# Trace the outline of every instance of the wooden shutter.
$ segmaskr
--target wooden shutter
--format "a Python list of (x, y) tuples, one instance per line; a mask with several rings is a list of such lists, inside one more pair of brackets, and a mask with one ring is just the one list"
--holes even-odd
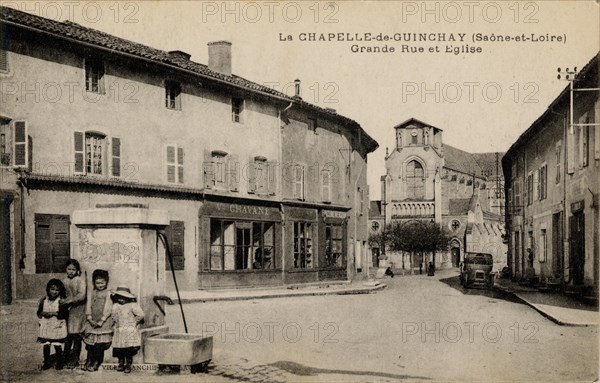
[(200, 226), (201, 230), (200, 235), (200, 254), (202, 269), (202, 271), (208, 272), (210, 269), (210, 234), (211, 236), (210, 217), (200, 217)]
[(209, 189), (214, 185), (215, 173), (215, 167), (213, 163), (212, 154), (210, 150), (204, 150), (204, 160), (202, 165), (203, 171), (204, 184), (204, 188)]
[(29, 157), (28, 150), (28, 136), (27, 121), (15, 121), (14, 125), (13, 134), (13, 142), (14, 164), (15, 167), (19, 167), (28, 168)]
[(326, 202), (330, 202), (330, 174), (328, 170), (323, 170), (321, 176), (321, 187), (322, 201)]
[(183, 183), (184, 181), (184, 152), (183, 148), (179, 147), (177, 147), (177, 182), (179, 183)]
[(232, 191), (238, 191), (239, 178), (240, 170), (239, 158), (237, 154), (233, 154), (228, 156), (228, 164), (229, 172), (228, 176), (229, 190)]
[(35, 214), (35, 229), (36, 273), (56, 273), (63, 272), (66, 261), (70, 258), (69, 225), (69, 215), (39, 214)]
[(35, 255), (36, 273), (50, 273), (52, 269), (52, 216), (48, 214), (35, 214)]
[(177, 148), (172, 145), (166, 145), (166, 176), (167, 182), (172, 183), (176, 182), (176, 154)]
[(254, 157), (250, 156), (248, 160), (248, 193), (252, 193), (252, 194), (256, 193), (257, 187), (257, 175), (256, 166), (255, 162)]
[[(165, 233), (169, 246), (170, 251), (173, 258), (173, 264), (174, 270), (184, 270), (185, 263), (184, 250), (184, 240), (185, 226), (184, 221), (170, 221), (170, 225), (165, 228)], [(170, 270), (170, 264), (168, 259), (166, 259), (166, 270)]]
[(277, 173), (277, 162), (273, 161), (269, 161), (271, 162), (267, 162), (267, 174), (268, 178), (267, 183), (268, 194), (271, 195), (275, 195), (277, 191), (277, 178), (278, 180)]
[(8, 60), (8, 52), (6, 49), (2, 48), (1, 50), (0, 48), (0, 71), (6, 73), (9, 71)]
[(593, 122), (595, 123), (594, 130), (594, 159), (600, 159), (600, 100), (597, 100), (594, 107), (594, 117)]
[(120, 177), (121, 173), (120, 171), (121, 169), (121, 147), (120, 138), (113, 137), (112, 140), (112, 175), (115, 177)]
[(302, 165), (296, 164), (294, 167), (294, 197), (298, 199), (302, 199), (304, 198), (303, 193), (303, 189), (304, 169)]
[(539, 170), (535, 170), (533, 174), (533, 185), (534, 190), (533, 195), (533, 201), (535, 201), (541, 199), (540, 191), (540, 183)]
[(64, 271), (65, 264), (70, 257), (69, 228), (69, 215), (54, 215), (52, 224), (53, 234), (52, 240), (53, 242), (53, 267), (52, 272), (59, 273)]
[(75, 131), (74, 134), (74, 174), (84, 174), (84, 163), (85, 156), (84, 147), (85, 149), (84, 142), (84, 133)]
[(575, 166), (574, 167), (575, 161), (575, 152), (576, 148), (575, 137), (574, 132), (568, 131), (567, 134), (567, 141), (566, 148), (565, 148), (567, 152), (567, 172), (568, 174), (572, 174), (574, 172)]

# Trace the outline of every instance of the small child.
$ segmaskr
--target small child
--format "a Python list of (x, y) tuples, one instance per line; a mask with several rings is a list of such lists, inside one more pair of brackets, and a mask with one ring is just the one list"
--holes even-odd
[(65, 359), (68, 368), (73, 368), (79, 365), (79, 360), (81, 351), (83, 334), (85, 322), (86, 283), (81, 276), (81, 270), (79, 262), (74, 259), (69, 259), (66, 264), (66, 272), (67, 276), (63, 280), (66, 290), (67, 298), (62, 300), (62, 303), (69, 306), (69, 311), (67, 323), (68, 334), (64, 348)]
[(115, 303), (112, 308), (112, 315), (114, 323), (113, 356), (118, 358), (118, 364), (117, 371), (123, 371), (130, 374), (133, 356), (137, 353), (141, 345), (141, 339), (138, 327), (140, 323), (144, 320), (144, 313), (137, 302), (134, 296), (127, 287), (119, 287), (114, 291), (112, 291), (112, 298)]
[(62, 345), (65, 341), (67, 336), (67, 328), (68, 306), (60, 304), (60, 298), (66, 298), (65, 287), (61, 281), (57, 279), (52, 279), (48, 281), (46, 288), (46, 296), (40, 299), (37, 311), (37, 315), (39, 319), (38, 338), (38, 342), (44, 344), (43, 349), (44, 361), (41, 369), (46, 370), (52, 367), (51, 356), (51, 347), (53, 344), (55, 351), (54, 357), (55, 367), (58, 370), (62, 369)]
[(111, 299), (109, 299), (109, 290), (107, 289), (109, 278), (109, 273), (105, 270), (97, 269), (93, 271), (92, 277), (93, 289), (89, 294), (86, 305), (86, 321), (84, 331), (84, 341), (86, 345), (87, 354), (86, 367), (87, 371), (97, 371), (99, 367), (104, 361), (104, 352), (111, 346), (113, 334), (111, 313), (112, 305)]

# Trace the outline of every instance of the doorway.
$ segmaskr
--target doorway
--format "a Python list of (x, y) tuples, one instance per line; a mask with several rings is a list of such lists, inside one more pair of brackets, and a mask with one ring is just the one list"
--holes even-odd
[(570, 264), (570, 273), (572, 277), (572, 281), (574, 285), (582, 285), (584, 281), (585, 245), (584, 224), (584, 214), (582, 210), (573, 214), (570, 221), (571, 235)]

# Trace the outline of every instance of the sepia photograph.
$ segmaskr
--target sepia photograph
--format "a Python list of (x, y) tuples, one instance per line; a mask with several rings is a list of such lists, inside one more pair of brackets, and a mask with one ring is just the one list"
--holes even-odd
[(600, 183), (600, 0), (547, 1), (179, 0), (0, 0), (0, 86), (1, 296), (0, 375), (3, 382), (271, 382), (275, 383), (386, 382), (595, 382), (599, 381)]

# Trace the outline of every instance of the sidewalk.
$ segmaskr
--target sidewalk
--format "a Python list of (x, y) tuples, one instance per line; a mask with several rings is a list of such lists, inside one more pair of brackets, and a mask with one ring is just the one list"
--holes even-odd
[[(310, 296), (335, 295), (362, 294), (367, 294), (384, 289), (386, 285), (376, 280), (366, 280), (364, 281), (332, 281), (302, 284), (286, 285), (265, 288), (235, 289), (180, 291), (181, 302), (186, 303), (224, 301), (247, 300), (276, 298)], [(171, 291), (167, 295), (172, 299), (174, 303), (178, 303), (177, 295), (176, 291)]]
[(560, 325), (575, 326), (599, 326), (599, 310), (597, 304), (586, 303), (573, 297), (560, 293), (540, 292), (536, 289), (520, 285), (507, 280), (501, 279), (496, 281), (495, 288), (512, 294), (547, 318)]

